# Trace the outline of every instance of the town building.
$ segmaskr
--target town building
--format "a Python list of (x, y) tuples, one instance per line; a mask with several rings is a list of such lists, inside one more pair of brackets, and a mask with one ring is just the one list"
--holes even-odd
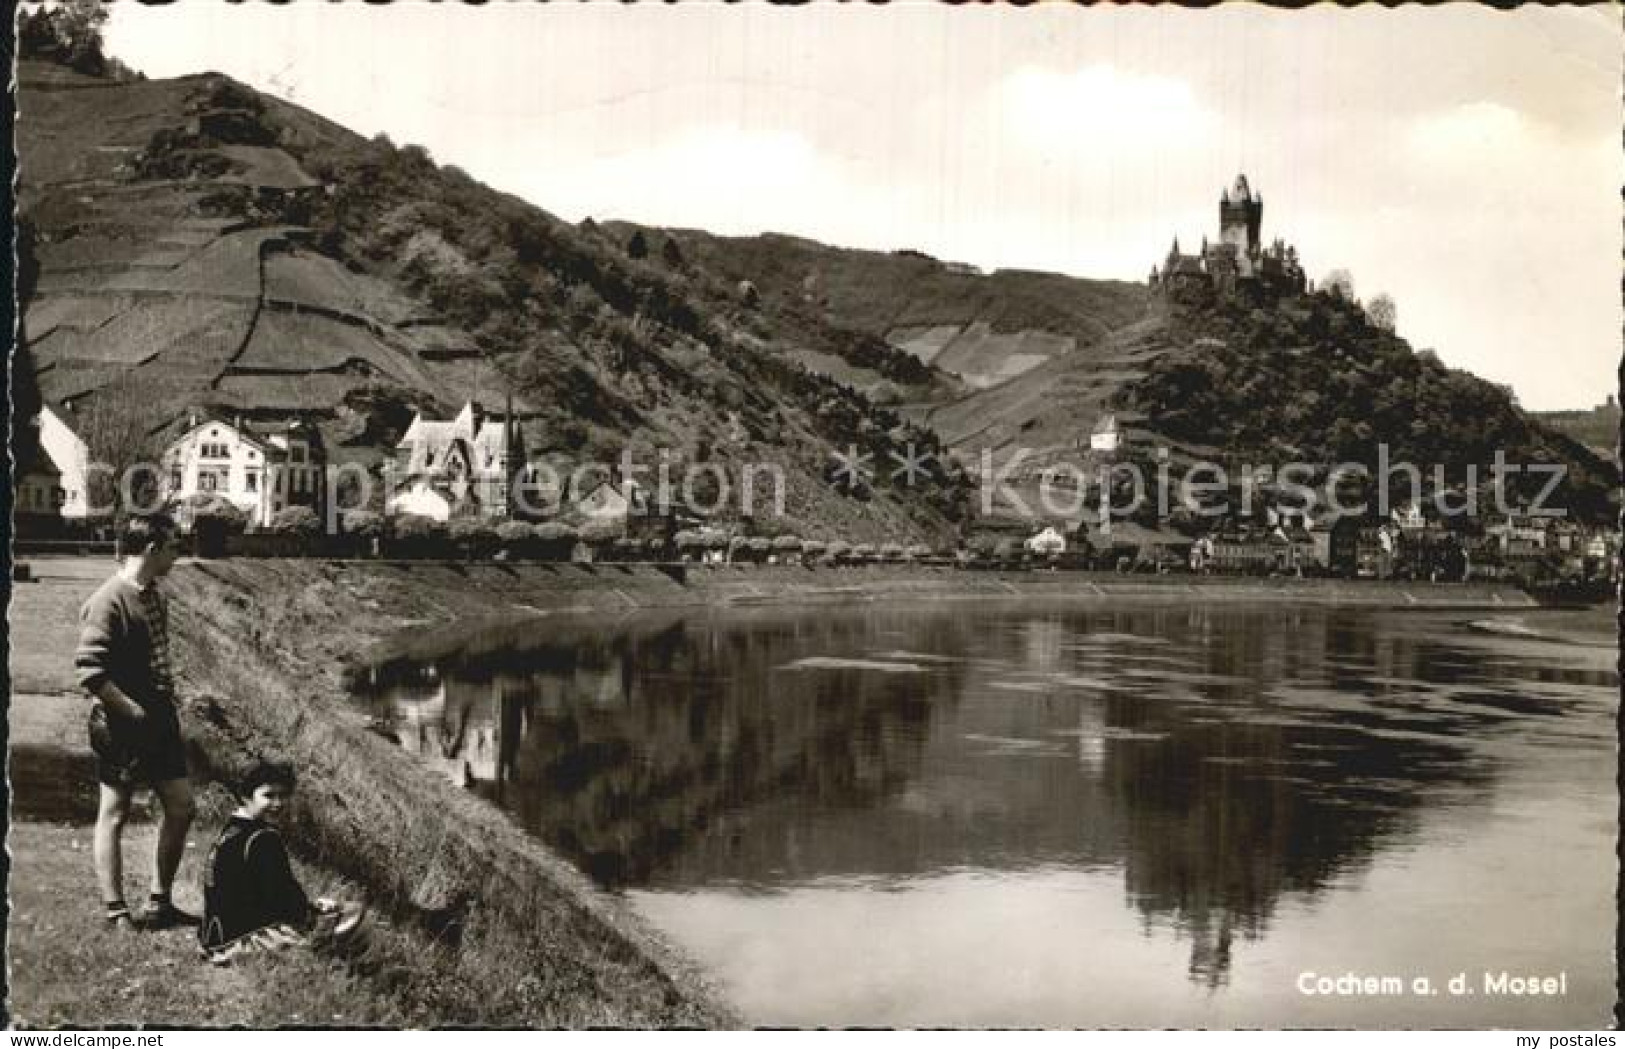
[(163, 454), (164, 493), (170, 501), (182, 503), (197, 495), (220, 497), (243, 512), (252, 526), (268, 527), (277, 513), (291, 506), (306, 506), (319, 515), (325, 510), (326, 455), (317, 428), (301, 420), (261, 423), (245, 423), (240, 417), (229, 421), (194, 411), (189, 418), (187, 428)]
[(386, 509), (392, 513), (412, 513), (444, 521), (455, 513), (470, 513), (485, 517), (508, 517), (525, 507), (515, 505), (516, 484), (529, 493), (537, 482), (537, 473), (525, 456), (523, 431), (512, 412), (500, 417), (488, 414), (480, 403), (471, 401), (450, 421), (431, 420), (418, 413), (397, 445), (390, 471)]
[(18, 537), (55, 535), (63, 519), (61, 511), (64, 492), (61, 482), (61, 473), (43, 449), (37, 448), (27, 461), (17, 460), (14, 467), (13, 524)]
[(650, 509), (650, 502), (644, 489), (635, 480), (629, 478), (622, 480), (608, 479), (588, 488), (574, 504), (574, 512), (584, 523), (597, 522), (623, 523), (632, 517), (647, 514)]
[[(58, 510), (63, 519), (82, 520), (93, 515), (90, 504), (89, 481), (91, 457), (88, 445), (74, 428), (71, 402), (56, 406), (48, 403), (43, 406), (38, 418), (38, 442), (58, 478), (55, 485), (62, 490)], [(110, 506), (102, 513), (111, 513)]]
[(1054, 557), (1063, 554), (1067, 548), (1067, 542), (1065, 538), (1057, 528), (1049, 525), (1026, 541), (1026, 549), (1034, 555), (1044, 557)]

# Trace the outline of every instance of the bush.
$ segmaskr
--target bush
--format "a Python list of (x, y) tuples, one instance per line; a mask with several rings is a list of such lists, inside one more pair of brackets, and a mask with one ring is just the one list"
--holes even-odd
[(549, 561), (566, 561), (570, 559), (575, 545), (579, 538), (579, 534), (575, 528), (559, 522), (545, 522), (534, 527), (534, 535), (537, 546), (537, 554), (541, 559)]
[(345, 534), (368, 540), (379, 538), (384, 534), (384, 518), (379, 514), (372, 511), (355, 509), (342, 511), (340, 517), (340, 525)]
[(580, 530), (579, 537), (582, 541), (595, 548), (609, 546), (624, 536), (625, 527), (623, 522), (609, 519), (594, 519), (586, 522)]
[(270, 523), (270, 530), (276, 533), (297, 535), (306, 538), (313, 538), (320, 534), (322, 526), (320, 519), (314, 510), (305, 506), (289, 506), (274, 514)]
[(803, 549), (803, 542), (798, 537), (791, 535), (781, 535), (772, 541), (772, 550), (777, 553), (797, 553)]
[(455, 518), (448, 522), (447, 534), (459, 555), (472, 559), (485, 559), (495, 554), (499, 541), (494, 526), (483, 518), (470, 516)]
[(511, 558), (533, 557), (537, 545), (535, 529), (523, 522), (508, 520), (498, 525), (495, 530), (496, 537), (502, 550)]
[(205, 519), (210, 519), (225, 527), (241, 530), (246, 528), (249, 519), (248, 514), (229, 501), (219, 496), (201, 493), (197, 493), (184, 500), (177, 508), (177, 516), (190, 519), (194, 528)]
[(193, 550), (198, 556), (216, 557), (225, 555), (228, 536), (243, 533), (248, 523), (248, 515), (229, 501), (217, 496), (199, 493), (189, 497), (177, 508), (182, 519), (189, 521), (189, 527), (193, 540)]
[(972, 537), (967, 545), (970, 552), (979, 557), (990, 558), (997, 555), (1000, 543), (998, 537), (987, 534), (980, 534)]
[(407, 513), (394, 518), (392, 532), (395, 537), (405, 540), (423, 539), (438, 535), (445, 535), (445, 525), (433, 518), (423, 515)]
[(392, 527), (393, 539), (391, 545), (393, 551), (401, 556), (422, 558), (441, 556), (447, 553), (447, 528), (445, 524), (425, 515), (405, 514), (393, 519)]

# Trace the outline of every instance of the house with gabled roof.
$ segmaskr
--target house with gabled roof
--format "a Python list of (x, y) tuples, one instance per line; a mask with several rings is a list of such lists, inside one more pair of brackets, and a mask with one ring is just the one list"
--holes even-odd
[(245, 513), (251, 526), (267, 527), (278, 512), (292, 506), (305, 506), (320, 515), (325, 507), (326, 452), (317, 428), (301, 419), (266, 422), (246, 422), (240, 417), (226, 419), (195, 410), (190, 414), (186, 429), (168, 446), (163, 456), (164, 495), (170, 500), (183, 502), (198, 494), (222, 498)]
[(464, 509), (488, 517), (509, 517), (511, 510), (511, 487), (516, 473), (522, 476), (527, 468), (522, 429), (513, 414), (492, 416), (477, 402), (469, 401), (452, 420), (432, 420), (418, 412), (396, 447), (386, 507), (390, 512), (419, 514), (443, 521)]

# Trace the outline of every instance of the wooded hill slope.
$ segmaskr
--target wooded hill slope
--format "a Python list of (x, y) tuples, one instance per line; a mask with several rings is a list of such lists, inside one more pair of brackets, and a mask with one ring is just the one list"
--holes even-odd
[[(1488, 490), (1488, 468), (1499, 450), (1509, 464), (1557, 464), (1566, 468), (1565, 480), (1546, 501), (1594, 521), (1608, 520), (1618, 507), (1616, 464), (1521, 410), (1507, 389), (1443, 364), (1432, 352), (1414, 350), (1403, 338), (1372, 323), (1361, 305), (1329, 290), (1281, 297), (1220, 295), (1208, 290), (1157, 299), (1143, 318), (1000, 386), (977, 392), (930, 412), (926, 420), (956, 452), (969, 456), (991, 448), (1000, 465), (1024, 454), (1018, 475), (1033, 479), (1058, 462), (1082, 462), (1091, 432), (1104, 415), (1113, 414), (1126, 437), (1123, 457), (1153, 464), (1157, 448), (1167, 449), (1174, 474), (1193, 461), (1282, 467), (1294, 462), (1323, 468), (1353, 461), (1377, 469), (1380, 445), (1387, 445), (1388, 463), (1415, 463), (1432, 492), (1435, 466), (1442, 466), (1448, 486), (1464, 482), (1467, 464), (1479, 464), (1479, 483)], [(1510, 489), (1529, 499), (1545, 488), (1546, 475), (1524, 473)]]

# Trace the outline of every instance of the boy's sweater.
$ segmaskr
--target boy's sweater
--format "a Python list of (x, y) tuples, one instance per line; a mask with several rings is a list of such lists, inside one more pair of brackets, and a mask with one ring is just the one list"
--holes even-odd
[(174, 709), (175, 694), (168, 654), (167, 607), (155, 584), (142, 588), (119, 572), (100, 585), (80, 610), (81, 633), (74, 660), (79, 685), (94, 694), (109, 679), (133, 701), (150, 713)]

